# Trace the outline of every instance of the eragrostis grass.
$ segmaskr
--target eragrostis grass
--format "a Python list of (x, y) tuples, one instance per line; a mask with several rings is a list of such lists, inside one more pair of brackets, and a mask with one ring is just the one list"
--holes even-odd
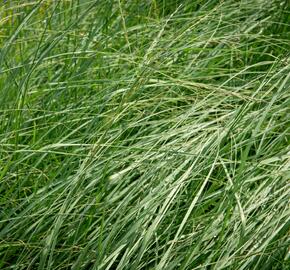
[(287, 269), (289, 261), (289, 181), (290, 177), (289, 116), (290, 87), (289, 36), (289, 2), (276, 0), (135, 1), (73, 0), (63, 1), (3, 1), (0, 5), (0, 239), (0, 269), (116, 269), (121, 270), (170, 269)]

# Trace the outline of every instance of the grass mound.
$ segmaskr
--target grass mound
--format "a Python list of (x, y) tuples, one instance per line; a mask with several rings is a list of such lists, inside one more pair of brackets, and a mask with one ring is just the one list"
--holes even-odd
[(0, 269), (115, 269), (120, 270), (167, 269), (286, 269), (289, 262), (289, 247), (290, 211), (289, 207), (290, 149), (289, 143), (290, 111), (289, 2), (270, 0), (130, 1), (81, 0), (55, 1), (2, 1), (0, 5)]

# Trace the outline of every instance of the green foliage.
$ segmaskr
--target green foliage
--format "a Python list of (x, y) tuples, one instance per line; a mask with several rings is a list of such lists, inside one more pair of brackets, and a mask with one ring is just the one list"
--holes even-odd
[(142, 1), (105, 0), (24, 1), (3, 1), (0, 5), (0, 269), (160, 269), (287, 269), (289, 261), (289, 186), (290, 172), (289, 121), (290, 81), (289, 2), (272, 0)]

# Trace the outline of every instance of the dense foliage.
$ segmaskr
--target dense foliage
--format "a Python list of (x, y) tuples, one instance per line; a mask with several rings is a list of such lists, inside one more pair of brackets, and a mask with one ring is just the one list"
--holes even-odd
[(290, 24), (289, 1), (261, 0), (183, 0), (127, 0), (49, 0), (0, 1), (0, 269), (113, 269), (122, 270), (155, 269), (159, 270), (188, 269), (287, 269), (289, 261), (289, 242), (290, 116)]

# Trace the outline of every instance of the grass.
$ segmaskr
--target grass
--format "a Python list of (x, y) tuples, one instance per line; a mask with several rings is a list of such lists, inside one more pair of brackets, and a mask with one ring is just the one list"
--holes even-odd
[(66, 1), (2, 1), (0, 5), (0, 248), (0, 269), (167, 269), (289, 269), (289, 248), (290, 210), (289, 206), (290, 148), (289, 140), (290, 114), (289, 2), (269, 0), (137, 1), (70, 0)]

